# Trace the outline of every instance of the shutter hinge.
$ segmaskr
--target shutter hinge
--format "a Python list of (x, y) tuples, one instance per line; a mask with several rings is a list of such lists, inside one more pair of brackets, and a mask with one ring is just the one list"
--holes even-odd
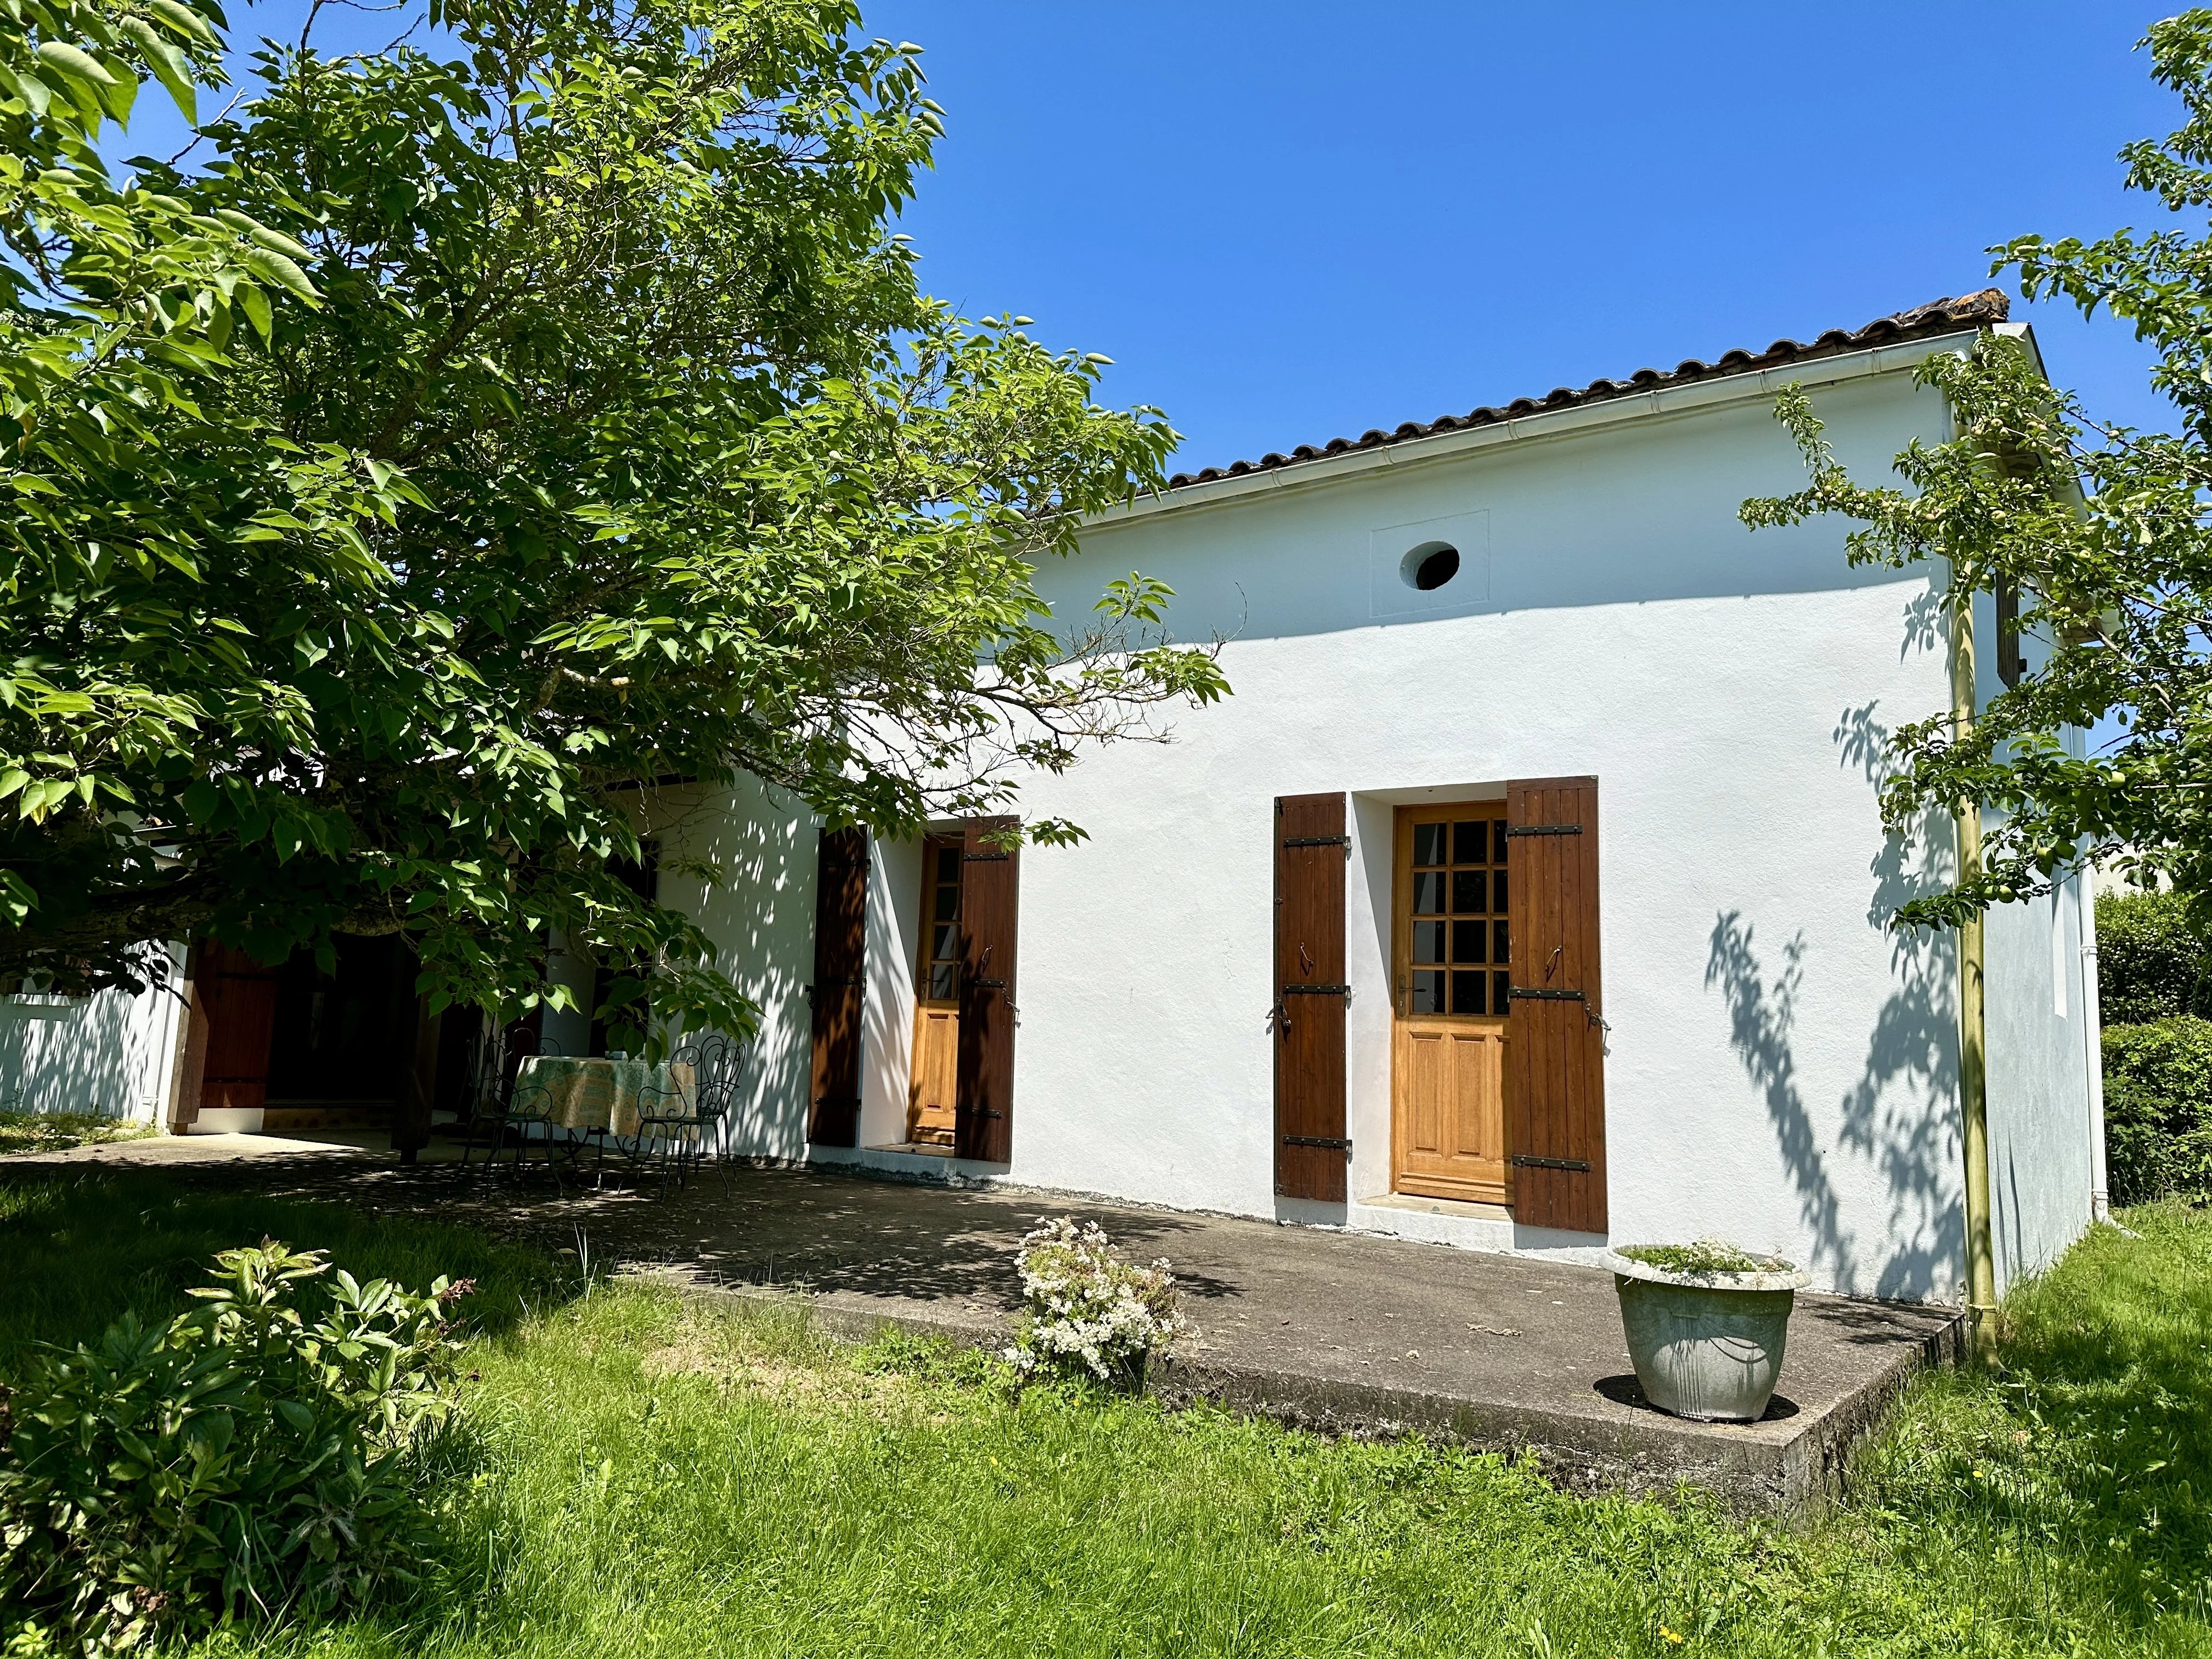
[(1283, 1146), (1309, 1147), (1327, 1150), (1340, 1150), (1348, 1153), (1352, 1149), (1352, 1144), (1350, 1139), (1289, 1135), (1282, 1137)]
[(1009, 853), (1001, 851), (981, 853), (963, 853), (963, 862), (988, 861), (1007, 861), (1012, 855)]
[(1516, 1166), (1587, 1173), (1591, 1172), (1592, 1165), (1586, 1160), (1517, 1154), (1510, 1157), (1510, 1163)]
[(1005, 988), (1006, 982), (1003, 978), (971, 978), (966, 981), (970, 986), (980, 988)]
[(1577, 835), (1584, 834), (1584, 827), (1580, 824), (1544, 824), (1540, 825), (1509, 826), (1506, 832), (1509, 838), (1523, 836)]
[(1321, 994), (1349, 996), (1352, 988), (1347, 984), (1291, 984), (1281, 987), (1281, 994)]
[(1327, 847), (1332, 846), (1341, 847), (1347, 862), (1352, 850), (1352, 840), (1348, 834), (1339, 836), (1286, 837), (1281, 842), (1282, 848), (1290, 848)]
[(1558, 989), (1514, 986), (1509, 989), (1510, 999), (1519, 1000), (1587, 1000), (1584, 991), (1577, 989)]
[(1005, 1113), (1000, 1109), (963, 1104), (956, 1106), (956, 1117), (962, 1115), (970, 1115), (990, 1119), (1003, 1119)]

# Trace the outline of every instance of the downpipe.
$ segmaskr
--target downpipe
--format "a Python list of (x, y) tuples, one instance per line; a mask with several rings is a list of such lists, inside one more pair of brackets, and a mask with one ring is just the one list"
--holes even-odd
[[(1996, 1360), (1996, 1295), (1994, 1269), (1991, 1193), (1988, 1139), (1985, 988), (1985, 919), (1979, 911), (1960, 925), (1960, 1089), (1966, 1233), (1968, 1337), (1976, 1363), (1992, 1367)], [(1976, 705), (1973, 592), (1952, 607), (1952, 718), (1954, 742), (1963, 745), (1972, 731)], [(1982, 872), (1981, 809), (1978, 801), (1961, 800), (1955, 808), (1960, 881), (1972, 881)]]

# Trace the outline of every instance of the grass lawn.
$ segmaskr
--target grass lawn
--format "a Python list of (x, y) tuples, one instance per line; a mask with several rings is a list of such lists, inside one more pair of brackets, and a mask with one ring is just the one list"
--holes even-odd
[(157, 1125), (119, 1118), (86, 1114), (0, 1111), (0, 1156), (21, 1152), (62, 1150), (77, 1146), (142, 1139), (160, 1132)]
[[(1419, 1443), (1336, 1443), (1237, 1416), (1003, 1386), (979, 1358), (897, 1341), (841, 1351), (794, 1316), (704, 1311), (659, 1291), (580, 1284), (575, 1272), (470, 1234), (254, 1198), (180, 1195), (155, 1177), (0, 1182), (1, 1375), (29, 1339), (88, 1335), (125, 1305), (166, 1313), (213, 1249), (266, 1233), (329, 1248), (358, 1273), (478, 1277), (473, 1464), (459, 1476), (450, 1548), (422, 1599), (368, 1620), (270, 1638), (252, 1652), (356, 1656), (1206, 1655), (2212, 1655), (2212, 1216), (2167, 1206), (2132, 1212), (2140, 1241), (2102, 1231), (2008, 1304), (2005, 1373), (1923, 1378), (1863, 1456), (1850, 1505), (1807, 1529), (1738, 1523), (1691, 1494), (1668, 1504), (1565, 1497), (1529, 1462)], [(229, 1637), (200, 1652), (248, 1650)]]

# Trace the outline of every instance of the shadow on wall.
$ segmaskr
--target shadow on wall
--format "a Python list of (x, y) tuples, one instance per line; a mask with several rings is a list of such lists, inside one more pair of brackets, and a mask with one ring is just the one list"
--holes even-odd
[[(1737, 910), (1718, 915), (1711, 937), (1705, 985), (1720, 989), (1729, 1006), (1731, 1045), (1765, 1102), (1777, 1144), (1796, 1192), (1814, 1266), (1825, 1268), (1840, 1288), (1909, 1301), (1948, 1297), (1954, 1292), (1963, 1250), (1954, 1172), (1960, 1157), (1956, 1109), (1955, 981), (1947, 944), (1921, 936), (1895, 935), (1892, 945), (1893, 989), (1875, 1017), (1860, 1073), (1833, 1114), (1814, 1113), (1807, 1102), (1792, 1049), (1809, 949), (1802, 932), (1783, 944), (1780, 969), (1771, 976), (1755, 946), (1754, 928)], [(1874, 1164), (1888, 1210), (1879, 1237), (1866, 1237), (1847, 1223), (1835, 1173), (1846, 1158)]]
[[(0, 1110), (74, 1113), (147, 1121), (161, 1115), (167, 1054), (174, 1030), (174, 999), (169, 992), (154, 990), (132, 997), (109, 991), (82, 999), (11, 997), (0, 1000)], [(176, 963), (172, 952), (171, 983), (176, 983)]]
[(761, 1009), (760, 1030), (746, 1050), (724, 1130), (726, 1145), (741, 1151), (796, 1157), (804, 1154), (811, 1015), (803, 975), (810, 966), (816, 858), (812, 817), (802, 805), (777, 798), (757, 785), (700, 804), (655, 828), (662, 846), (665, 902), (692, 916), (718, 942), (718, 967)]

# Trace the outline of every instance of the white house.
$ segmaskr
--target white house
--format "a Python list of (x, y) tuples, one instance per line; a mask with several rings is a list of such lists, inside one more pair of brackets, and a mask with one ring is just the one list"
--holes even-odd
[[(1890, 909), (1954, 856), (1948, 818), (1907, 841), (1885, 836), (1875, 804), (1887, 729), (1950, 707), (1950, 644), (1932, 570), (1852, 569), (1839, 521), (1749, 533), (1738, 504), (1800, 486), (1802, 464), (1771, 410), (1783, 385), (1805, 386), (1846, 465), (1874, 478), (1911, 439), (1943, 439), (1948, 410), (1914, 368), (1994, 326), (2026, 339), (1994, 291), (1819, 337), (1199, 473), (1090, 526), (1077, 558), (1039, 573), (1046, 597), (1082, 612), (1109, 577), (1137, 569), (1170, 582), (1181, 635), (1224, 635), (1231, 699), (1179, 719), (1172, 744), (1114, 746), (1024, 788), (1024, 811), (1073, 818), (1090, 832), (1079, 847), (1005, 853), (975, 822), (904, 844), (822, 833), (803, 808), (755, 788), (678, 813), (664, 841), (738, 873), (711, 893), (665, 877), (661, 896), (699, 914), (767, 1014), (732, 1130), (740, 1152), (1064, 1190), (1573, 1258), (1614, 1243), (1718, 1236), (1803, 1261), (1824, 1289), (1956, 1302), (1965, 1277), (1960, 959), (1955, 940), (1893, 932)], [(1999, 1283), (2048, 1262), (2087, 1224), (2102, 1181), (2091, 910), (2077, 882), (1990, 916), (1987, 932), (1988, 1125)], [(1984, 647), (1982, 696), (1995, 690), (1998, 653)]]
[[(1172, 744), (1112, 746), (1024, 787), (1024, 811), (1083, 824), (1079, 847), (1007, 850), (994, 821), (943, 824), (921, 842), (872, 844), (757, 787), (669, 802), (659, 896), (699, 916), (765, 1016), (727, 1132), (737, 1152), (1062, 1190), (1583, 1260), (1612, 1243), (1721, 1237), (1804, 1262), (1823, 1289), (1906, 1299), (1961, 1300), (1966, 1241), (1961, 961), (1955, 939), (1893, 932), (1892, 909), (1954, 859), (1950, 820), (1889, 837), (1875, 804), (1887, 729), (1951, 707), (1952, 640), (1935, 569), (1852, 569), (1839, 521), (1749, 533), (1738, 505), (1802, 483), (1801, 460), (1771, 411), (1782, 386), (1806, 386), (1844, 463), (1871, 479), (1911, 440), (1947, 436), (1947, 407), (1914, 368), (1994, 327), (2033, 344), (1992, 291), (1820, 336), (1195, 474), (1088, 526), (1078, 556), (1038, 573), (1045, 597), (1083, 616), (1107, 580), (1135, 569), (1170, 582), (1182, 636), (1221, 635), (1232, 698), (1179, 719)], [(321, 1120), (334, 1076), (378, 1099), (428, 1096), (453, 1044), (413, 1033), (399, 970), (363, 951), (334, 978), (204, 956), (191, 989), (205, 1041), (182, 1042), (173, 997), (8, 1008), (0, 1062), (26, 1103), (197, 1112)], [(1990, 916), (1985, 957), (1988, 1158), (1998, 1283), (2048, 1262), (2088, 1224), (2103, 1186), (2092, 908), (2076, 881)], [(1980, 696), (2021, 650), (1983, 605)], [(73, 1077), (90, 1051), (69, 1021), (113, 1026), (112, 1060)], [(727, 877), (711, 890), (680, 872), (705, 859)]]

